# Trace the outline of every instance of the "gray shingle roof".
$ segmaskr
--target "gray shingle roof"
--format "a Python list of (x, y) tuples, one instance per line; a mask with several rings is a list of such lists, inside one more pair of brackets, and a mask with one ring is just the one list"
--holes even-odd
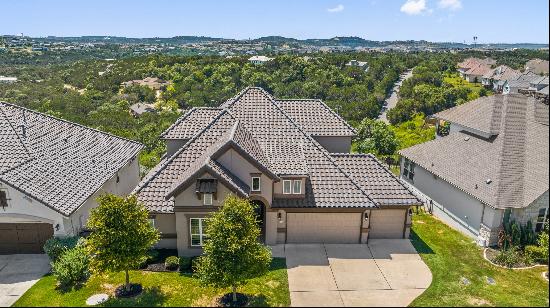
[[(377, 185), (364, 183), (364, 177), (359, 176), (360, 171), (354, 171), (354, 177), (345, 170), (353, 170), (352, 159), (342, 166), (300, 125), (294, 121), (267, 92), (259, 88), (247, 88), (223, 104), (218, 115), (201, 129), (177, 152), (171, 157), (165, 159), (149, 173), (135, 190), (140, 201), (144, 202), (152, 212), (172, 212), (174, 207), (172, 192), (205, 168), (216, 166), (224, 168), (215, 162), (216, 155), (221, 154), (229, 144), (250, 156), (259, 167), (274, 173), (275, 177), (287, 175), (307, 175), (305, 199), (274, 199), (271, 207), (375, 207), (396, 201), (391, 205), (402, 204), (409, 201), (403, 195), (407, 192), (399, 191), (392, 194), (387, 190), (393, 187), (403, 189), (398, 179), (381, 175), (388, 172), (379, 164), (358, 164), (359, 170), (370, 170), (372, 177), (381, 180), (384, 187), (371, 192), (380, 201), (374, 201), (367, 191)], [(226, 170), (223, 174), (236, 187), (248, 192), (249, 187), (243, 183), (239, 184), (235, 176)], [(187, 126), (183, 119), (176, 122), (183, 126)], [(377, 165), (380, 170), (375, 176)]]
[(189, 139), (205, 127), (223, 110), (219, 108), (192, 108), (181, 117), (172, 125), (161, 135), (161, 139)]
[[(0, 180), (34, 198), (62, 214), (68, 216), (79, 207), (109, 179), (139, 153), (143, 146), (139, 143), (121, 138), (73, 123), (10, 104), (0, 102), (0, 134), (4, 135), (7, 131), (8, 139), (1, 138)], [(20, 125), (26, 126), (24, 136)], [(26, 154), (22, 147), (22, 143), (27, 150)]]
[[(525, 95), (495, 95), (491, 104), (500, 105), (501, 112), (492, 113), (490, 108), (478, 111), (488, 118), (494, 117), (499, 119), (499, 130), (497, 135), (487, 139), (465, 132), (456, 132), (444, 137), (400, 151), (401, 155), (410, 159), (419, 165), (486, 204), (496, 208), (514, 207), (515, 208), (526, 207), (547, 190), (549, 186), (548, 119), (548, 106)], [(479, 103), (474, 101), (456, 108), (471, 109), (470, 103), (475, 105)]]
[(288, 115), (306, 132), (311, 135), (318, 136), (352, 136), (357, 135), (355, 131), (349, 124), (333, 111), (322, 101), (314, 99), (310, 100), (303, 99), (301, 100), (276, 100), (276, 102), (281, 109)]
[[(500, 116), (502, 105), (502, 96), (496, 96), (482, 97), (473, 101), (440, 112), (433, 115), (433, 117), (454, 123), (473, 129), (475, 129), (487, 134), (492, 135), (498, 134), (500, 130)], [(495, 103), (496, 99), (500, 102)]]

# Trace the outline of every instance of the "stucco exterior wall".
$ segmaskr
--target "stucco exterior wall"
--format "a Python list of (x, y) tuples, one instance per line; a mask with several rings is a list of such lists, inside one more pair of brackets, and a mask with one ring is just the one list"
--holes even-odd
[(177, 240), (176, 219), (176, 215), (172, 213), (170, 214), (158, 214), (154, 215), (154, 224), (157, 229), (161, 234), (161, 238), (155, 246), (156, 248), (169, 249), (177, 249)]
[[(181, 206), (194, 206), (199, 207), (204, 206), (203, 200), (199, 198), (195, 191), (195, 183), (193, 183), (185, 189), (175, 197), (174, 202), (174, 207)], [(218, 181), (216, 198), (213, 198), (212, 203), (213, 206), (220, 206), (225, 198), (231, 191), (224, 185)], [(207, 179), (213, 178), (210, 174), (205, 173), (198, 178)]]
[[(128, 194), (139, 183), (139, 166), (137, 158), (130, 162), (111, 178), (102, 185), (99, 190), (86, 200), (70, 217), (66, 217), (58, 212), (48, 207), (39, 201), (32, 198), (5, 183), (0, 183), (0, 189), (6, 189), (10, 200), (10, 206), (4, 210), (0, 210), (0, 222), (8, 222), (12, 223), (23, 222), (40, 222), (51, 223), (54, 228), (54, 235), (58, 236), (75, 235), (80, 231), (85, 224), (90, 214), (90, 210), (98, 205), (95, 199), (104, 193), (112, 193), (122, 195)], [(54, 226), (59, 225), (58, 230)], [(117, 184), (117, 174), (119, 180)]]
[(312, 136), (318, 142), (328, 151), (332, 153), (350, 153), (351, 149), (351, 145), (352, 137), (350, 136)]

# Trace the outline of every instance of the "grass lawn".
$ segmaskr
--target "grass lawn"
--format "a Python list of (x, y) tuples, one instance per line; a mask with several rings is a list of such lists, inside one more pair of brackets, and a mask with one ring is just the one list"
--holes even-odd
[[(132, 282), (142, 283), (145, 293), (133, 299), (111, 299), (102, 306), (146, 306), (214, 306), (216, 298), (230, 291), (200, 286), (199, 281), (188, 274), (134, 271), (129, 275)], [(16, 302), (13, 306), (86, 306), (85, 302), (88, 297), (97, 293), (106, 293), (113, 295), (114, 289), (124, 281), (124, 273), (92, 276), (85, 286), (80, 289), (64, 293), (56, 289), (56, 282), (53, 276), (45, 276), (39, 281)], [(271, 265), (270, 271), (265, 276), (249, 281), (249, 283), (237, 290), (252, 297), (251, 306), (290, 306), (290, 301), (285, 259), (275, 258)]]
[[(448, 74), (444, 77), (443, 81), (448, 84), (452, 85), (454, 87), (464, 87), (469, 89), (472, 91), (468, 95), (468, 101), (476, 99), (480, 97), (479, 92), (484, 88), (480, 79), (479, 83), (472, 83), (467, 81), (460, 77), (459, 73), (451, 73), (453, 74)], [(490, 90), (487, 90), (487, 96), (491, 95), (494, 93)]]
[[(541, 267), (525, 270), (512, 270), (495, 267), (483, 259), (481, 248), (475, 245), (471, 239), (452, 229), (435, 218), (427, 214), (418, 214), (413, 217), (413, 232), (411, 232), (411, 241), (432, 272), (433, 276), (432, 284), (424, 293), (411, 303), (412, 306), (549, 306), (548, 282), (542, 278), (541, 273), (547, 270), (547, 267)], [(469, 279), (471, 284), (466, 286), (460, 283), (461, 276)], [(496, 285), (489, 285), (486, 281), (487, 275), (496, 281)]]

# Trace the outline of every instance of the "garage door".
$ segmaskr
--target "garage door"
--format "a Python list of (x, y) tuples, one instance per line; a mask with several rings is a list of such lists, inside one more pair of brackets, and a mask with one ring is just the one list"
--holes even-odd
[(287, 243), (358, 243), (359, 241), (361, 226), (361, 213), (287, 213)]
[(0, 223), (0, 254), (15, 254), (22, 253), (26, 254), (31, 253), (44, 253), (42, 248), (46, 240), (53, 236), (53, 228), (51, 224), (41, 223)]
[(371, 210), (370, 223), (369, 238), (403, 238), (404, 234), (405, 216), (407, 210), (399, 209), (386, 209), (382, 210)]

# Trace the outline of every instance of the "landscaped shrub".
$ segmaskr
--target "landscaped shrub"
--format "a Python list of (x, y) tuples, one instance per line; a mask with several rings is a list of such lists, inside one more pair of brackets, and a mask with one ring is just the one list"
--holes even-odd
[(69, 249), (74, 248), (77, 244), (79, 237), (75, 236), (73, 237), (66, 237), (62, 238), (58, 237), (53, 237), (47, 240), (43, 248), (45, 252), (48, 256), (51, 261), (54, 262), (60, 257), (62, 253)]
[(523, 265), (529, 265), (531, 262), (531, 260), (523, 254), (520, 251), (517, 247), (512, 247), (506, 250), (500, 250), (497, 254), (492, 261), (497, 264), (511, 268), (516, 267)]
[(52, 273), (57, 280), (60, 286), (65, 288), (68, 287), (72, 287), (84, 282), (89, 276), (89, 258), (86, 252), (84, 245), (79, 245), (71, 249), (66, 249), (52, 265)]
[(525, 254), (532, 260), (538, 263), (547, 263), (547, 255), (548, 247), (537, 246), (533, 245), (529, 245), (525, 247)]
[(166, 258), (165, 263), (165, 268), (169, 270), (174, 270), (178, 268), (180, 261), (180, 259), (176, 256), (170, 256)]
[(190, 271), (192, 266), (192, 258), (190, 257), (180, 257), (179, 267), (180, 271), (185, 272)]

